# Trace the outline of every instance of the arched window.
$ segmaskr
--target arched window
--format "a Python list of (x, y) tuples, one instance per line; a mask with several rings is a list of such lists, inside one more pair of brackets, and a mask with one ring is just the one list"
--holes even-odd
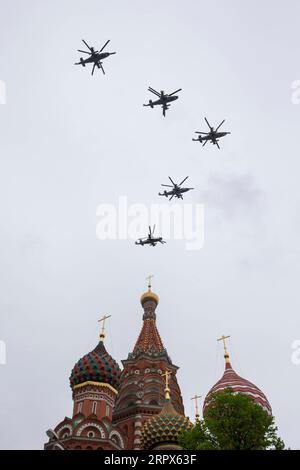
[(77, 413), (81, 413), (83, 404), (83, 402), (79, 402), (78, 405), (77, 409)]
[(98, 402), (94, 401), (92, 407), (92, 413), (95, 414), (96, 414), (97, 407), (97, 403)]

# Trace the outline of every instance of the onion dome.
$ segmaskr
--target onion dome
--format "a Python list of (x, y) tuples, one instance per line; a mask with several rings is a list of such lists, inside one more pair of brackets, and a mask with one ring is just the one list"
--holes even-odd
[(141, 297), (140, 301), (141, 301), (142, 306), (146, 303), (144, 302), (151, 301), (156, 303), (154, 304), (158, 305), (159, 301), (159, 299), (158, 295), (153, 292), (152, 293), (151, 286), (149, 286), (148, 289), (148, 291), (144, 293)]
[(70, 384), (71, 388), (89, 381), (107, 384), (111, 386), (116, 390), (118, 390), (120, 383), (121, 370), (116, 361), (110, 356), (103, 343), (104, 335), (103, 329), (100, 335), (100, 340), (96, 348), (84, 356), (77, 362), (72, 370), (70, 378)]
[(204, 401), (203, 408), (203, 415), (205, 414), (205, 410), (209, 405), (211, 395), (218, 392), (222, 392), (229, 388), (235, 393), (240, 393), (245, 394), (250, 396), (254, 399), (255, 403), (260, 405), (271, 417), (272, 413), (272, 409), (266, 397), (262, 391), (255, 385), (249, 381), (239, 376), (233, 369), (230, 362), (229, 355), (226, 348), (224, 346), (225, 352), (224, 356), (225, 360), (225, 370), (223, 375), (218, 381), (210, 390), (207, 395)]
[(174, 408), (170, 400), (167, 399), (162, 410), (158, 415), (155, 415), (146, 421), (142, 429), (142, 448), (145, 450), (149, 450), (161, 445), (168, 444), (178, 445), (178, 438), (181, 432), (190, 429), (192, 425), (188, 418), (178, 413)]
[(170, 448), (170, 447), (179, 449), (178, 438), (182, 431), (188, 430), (193, 426), (189, 419), (176, 411), (171, 402), (170, 397), (169, 379), (170, 371), (163, 374), (166, 378), (165, 399), (165, 403), (160, 413), (153, 416), (145, 422), (142, 431), (142, 448), (145, 450), (149, 450), (161, 448)]

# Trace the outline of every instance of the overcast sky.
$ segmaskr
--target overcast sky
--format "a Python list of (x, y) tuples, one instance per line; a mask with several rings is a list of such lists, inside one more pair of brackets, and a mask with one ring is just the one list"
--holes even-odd
[[(299, 448), (299, 409), (300, 365), (292, 364), (292, 342), (300, 339), (299, 316), (299, 241), (300, 237), (299, 142), (300, 105), (292, 104), (292, 83), (300, 77), (299, 31), (300, 3), (296, 0), (282, 2), (250, 0), (204, 1), (62, 0), (0, 0), (0, 78), (6, 85), (6, 104), (0, 104), (1, 208), (0, 339), (6, 343), (7, 365), (0, 365), (0, 448), (5, 449), (41, 449), (46, 439), (45, 431), (73, 412), (68, 377), (75, 362), (97, 344), (99, 315), (110, 313), (106, 347), (119, 362), (133, 349), (143, 319), (139, 299), (146, 286), (145, 276), (154, 273), (153, 288), (160, 298), (156, 319), (163, 341), (174, 363), (181, 367), (178, 374), (187, 416), (193, 416), (191, 397), (196, 393), (204, 396), (223, 373), (222, 346), (215, 340), (222, 334), (231, 334), (229, 348), (234, 369), (262, 389), (272, 405), (279, 433), (289, 447)], [(135, 246), (132, 240), (101, 241), (96, 237), (97, 207), (102, 203), (117, 204), (120, 195), (126, 195), (130, 204), (160, 202), (157, 194), (168, 175), (179, 181), (188, 175), (194, 190), (186, 195), (185, 202), (205, 204), (205, 244), (200, 251), (186, 251), (184, 241), (172, 240), (155, 248)], [(104, 61), (106, 76), (72, 64), (79, 59), (82, 37), (98, 49), (110, 38), (108, 50), (118, 52)], [(225, 119), (224, 129), (233, 133), (222, 140), (221, 149), (192, 142), (194, 130), (205, 130), (204, 115), (215, 125)], [(150, 98), (147, 86), (171, 92), (181, 87), (180, 97), (162, 118), (161, 110), (141, 107)]]

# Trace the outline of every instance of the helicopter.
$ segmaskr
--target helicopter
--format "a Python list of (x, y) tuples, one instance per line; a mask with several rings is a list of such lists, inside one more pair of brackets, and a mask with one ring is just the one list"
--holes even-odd
[[(220, 138), (225, 136), (231, 132), (218, 132), (219, 128), (222, 126), (225, 121), (224, 119), (215, 130), (209, 123), (206, 117), (205, 116), (205, 120), (207, 124), (210, 129), (210, 132), (203, 132), (195, 131), (196, 134), (199, 134), (197, 138), (196, 139), (192, 139), (193, 141), (197, 141), (201, 143), (204, 142), (202, 146), (205, 146), (208, 141), (212, 141), (210, 142), (215, 145), (220, 149), (219, 145), (218, 143)], [(203, 138), (201, 134), (205, 136)]]
[(176, 100), (179, 98), (175, 94), (182, 90), (183, 89), (179, 89), (169, 94), (165, 94), (163, 90), (160, 93), (153, 89), (153, 88), (149, 87), (148, 89), (151, 93), (155, 94), (158, 98), (155, 102), (150, 99), (148, 104), (144, 104), (143, 106), (149, 106), (152, 108), (157, 105), (161, 105), (163, 110), (163, 116), (165, 116), (166, 111), (169, 107), (171, 102)]
[(167, 242), (163, 240), (162, 237), (153, 237), (153, 235), (155, 230), (155, 226), (154, 224), (153, 229), (152, 231), (150, 225), (149, 228), (149, 232), (148, 237), (142, 238), (141, 238), (137, 241), (134, 242), (136, 243), (134, 244), (143, 246), (147, 244), (151, 246), (156, 246), (157, 243), (165, 244)]
[(188, 176), (180, 183), (178, 184), (174, 183), (174, 182), (170, 176), (168, 176), (172, 184), (173, 185), (169, 185), (163, 184), (161, 186), (173, 188), (170, 190), (164, 190), (164, 192), (163, 193), (159, 193), (159, 196), (163, 196), (168, 197), (170, 196), (169, 201), (171, 201), (174, 196), (178, 198), (183, 199), (182, 193), (184, 193), (190, 190), (195, 189), (193, 188), (181, 188), (180, 186), (187, 180)]
[(84, 60), (81, 56), (80, 61), (80, 62), (74, 64), (77, 65), (81, 65), (84, 67), (89, 63), (93, 63), (93, 66), (91, 75), (95, 74), (94, 73), (95, 67), (102, 70), (103, 74), (105, 74), (101, 61), (111, 55), (116, 54), (116, 52), (102, 52), (107, 45), (110, 41), (110, 40), (107, 41), (102, 48), (98, 51), (96, 51), (92, 46), (91, 48), (83, 38), (82, 41), (89, 50), (90, 51), (79, 50), (77, 51), (89, 55), (89, 57), (85, 59)]

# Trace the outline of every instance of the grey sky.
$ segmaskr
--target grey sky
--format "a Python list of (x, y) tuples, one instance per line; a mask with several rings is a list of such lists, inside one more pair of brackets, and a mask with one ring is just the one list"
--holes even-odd
[[(300, 236), (299, 153), (299, 127), (300, 105), (291, 105), (292, 82), (299, 78), (299, 2), (249, 1), (141, 1), (1, 0), (0, 31), (0, 80), (6, 81), (7, 105), (0, 105), (1, 209), (1, 243), (0, 292), (1, 310), (0, 339), (7, 343), (7, 366), (0, 365), (0, 447), (6, 449), (42, 448), (47, 430), (73, 411), (68, 379), (70, 371), (77, 359), (96, 345), (98, 330), (97, 318), (106, 311), (112, 315), (108, 330), (107, 347), (117, 360), (127, 357), (139, 333), (143, 316), (138, 299), (146, 287), (145, 276), (154, 274), (154, 289), (161, 299), (157, 312), (160, 334), (171, 357), (180, 368), (178, 375), (188, 416), (193, 414), (190, 397), (197, 393), (205, 395), (223, 372), (222, 350), (215, 339), (223, 333), (233, 335), (229, 344), (234, 369), (264, 390), (274, 411), (279, 432), (288, 446), (299, 449), (299, 366), (291, 362), (293, 340), (300, 339), (299, 316), (299, 240)], [(195, 189), (186, 200), (205, 203), (205, 245), (201, 251), (185, 251), (183, 241), (171, 241), (154, 249), (137, 247), (127, 241), (99, 241), (96, 237), (96, 208), (101, 202), (116, 203), (120, 195), (127, 195), (129, 202), (151, 204), (168, 174), (179, 180), (188, 175)], [(108, 50), (118, 52), (104, 61), (106, 76), (72, 65), (78, 60), (82, 37), (98, 48), (111, 38)], [(233, 133), (222, 140), (221, 151), (209, 145), (203, 149), (191, 140), (194, 130), (204, 130), (204, 116), (216, 124), (226, 117), (225, 128)], [(141, 107), (149, 99), (148, 86), (169, 91), (182, 87), (179, 100), (172, 105), (165, 120), (159, 111)]]

